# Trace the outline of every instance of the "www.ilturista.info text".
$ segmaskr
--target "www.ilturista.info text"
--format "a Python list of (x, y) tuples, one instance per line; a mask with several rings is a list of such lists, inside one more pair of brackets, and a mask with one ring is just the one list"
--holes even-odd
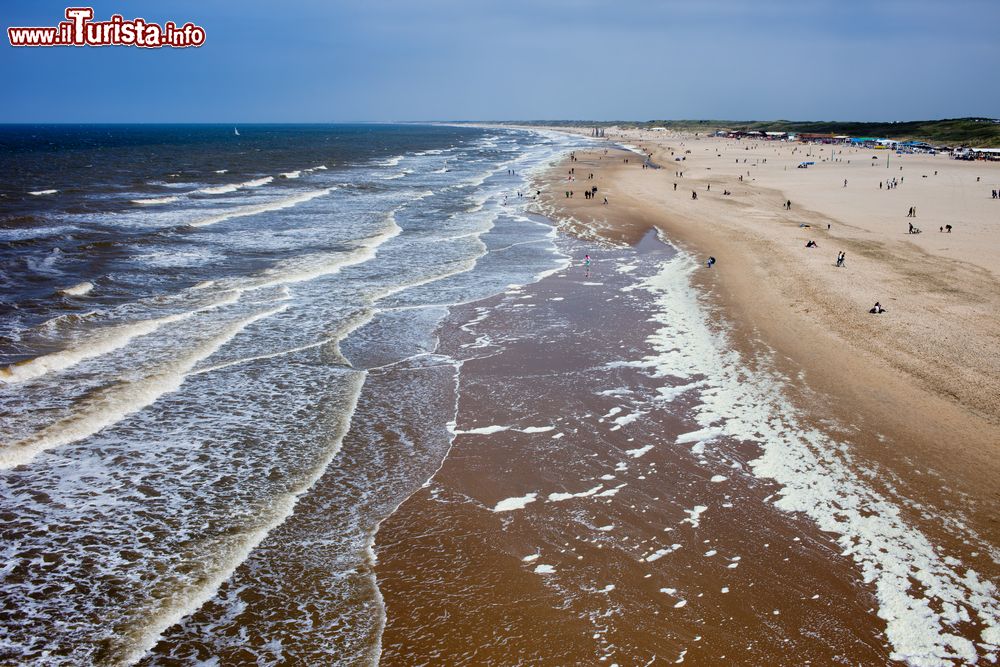
[(66, 20), (53, 27), (11, 27), (7, 30), (10, 43), (13, 47), (43, 46), (133, 46), (145, 48), (173, 47), (177, 48), (198, 47), (205, 43), (206, 29), (189, 22), (180, 27), (170, 20), (161, 26), (141, 18), (126, 20), (120, 15), (114, 15), (107, 21), (93, 21), (94, 9), (87, 7), (72, 7), (65, 10)]

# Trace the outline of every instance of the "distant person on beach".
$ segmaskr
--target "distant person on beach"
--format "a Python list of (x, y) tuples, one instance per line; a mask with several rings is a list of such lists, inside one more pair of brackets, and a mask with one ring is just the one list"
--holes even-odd
[(805, 245), (806, 248), (813, 248), (818, 247), (817, 243), (816, 242), (812, 240), (808, 240), (806, 244)]
[(607, 197), (604, 197), (603, 202), (604, 205), (607, 205), (609, 203)]
[(785, 209), (788, 210), (792, 209), (791, 208), (791, 204), (790, 200), (787, 200), (785, 205)]
[(879, 314), (887, 312), (881, 305), (879, 302), (876, 302), (874, 306), (869, 310), (869, 313), (874, 314)]
[(952, 225), (946, 223), (945, 228), (946, 233), (951, 233), (952, 231)]
[(697, 195), (696, 191), (692, 191), (692, 200), (697, 200)]
[(846, 252), (842, 251), (838, 253), (836, 264), (837, 267), (845, 267)]
[(843, 186), (845, 189), (847, 186), (848, 180), (846, 179), (844, 179)]
[(714, 256), (710, 256), (707, 261), (707, 267), (710, 268), (716, 263), (716, 259)]
[[(676, 181), (673, 185), (673, 190), (676, 191), (677, 189), (677, 185)], [(994, 198), (996, 198), (996, 191), (994, 191)]]

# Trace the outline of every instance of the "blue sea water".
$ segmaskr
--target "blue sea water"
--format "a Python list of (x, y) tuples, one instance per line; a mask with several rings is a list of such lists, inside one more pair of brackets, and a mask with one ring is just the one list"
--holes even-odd
[(245, 647), (247, 659), (277, 662), (320, 655), (347, 663), (374, 659), (382, 615), (368, 548), (380, 520), (433, 473), (448, 449), (458, 368), (435, 353), (435, 331), (451, 305), (481, 299), (565, 265), (548, 224), (526, 212), (530, 176), (583, 141), (544, 132), (445, 126), (266, 126), (215, 126), (0, 126), (0, 586), (0, 663), (109, 664), (208, 661), (227, 646)]

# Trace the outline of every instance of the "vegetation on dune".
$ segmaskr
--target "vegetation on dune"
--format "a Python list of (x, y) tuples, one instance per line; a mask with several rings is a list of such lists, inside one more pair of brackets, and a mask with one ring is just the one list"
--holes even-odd
[(516, 124), (556, 126), (590, 126), (603, 127), (614, 126), (645, 129), (660, 127), (679, 131), (700, 132), (713, 132), (720, 129), (753, 131), (827, 134), (923, 141), (936, 145), (983, 147), (1000, 147), (1000, 120), (985, 118), (961, 118), (936, 120), (888, 122), (816, 121), (791, 121), (785, 120), (763, 121), (709, 120), (656, 120), (644, 122), (628, 121), (524, 121)]

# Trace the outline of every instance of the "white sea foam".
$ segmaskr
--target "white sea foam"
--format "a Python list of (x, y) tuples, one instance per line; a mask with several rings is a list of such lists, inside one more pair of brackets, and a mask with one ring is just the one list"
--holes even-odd
[(556, 572), (554, 566), (545, 564), (539, 564), (534, 570), (535, 573), (540, 574), (552, 574)]
[(231, 208), (196, 221), (188, 223), (191, 227), (200, 227), (212, 225), (231, 219), (248, 216), (256, 215), (267, 212), (290, 208), (302, 203), (324, 196), (338, 188), (331, 187), (318, 190), (309, 191), (285, 198), (265, 203)]
[(93, 283), (85, 281), (64, 289), (59, 290), (60, 293), (72, 296), (80, 296), (85, 295), (91, 291), (94, 287)]
[(280, 176), (287, 179), (296, 179), (300, 177), (302, 173), (301, 169), (289, 172), (281, 173)]
[(708, 509), (707, 506), (699, 505), (690, 510), (685, 510), (689, 517), (681, 521), (684, 522), (689, 523), (696, 528), (700, 525), (700, 516)]
[(219, 300), (195, 309), (158, 318), (147, 319), (95, 330), (69, 348), (31, 359), (0, 369), (0, 382), (11, 384), (22, 382), (40, 377), (46, 374), (64, 370), (87, 359), (104, 355), (124, 347), (135, 338), (153, 333), (165, 325), (187, 319), (198, 313), (235, 303), (239, 297), (237, 292), (228, 292)]
[(271, 176), (267, 176), (256, 179), (253, 179), (239, 184), (239, 187), (244, 188), (255, 188), (263, 186), (270, 183), (275, 179)]
[(575, 498), (580, 498), (589, 497), (594, 495), (603, 488), (603, 484), (597, 486), (585, 491), (577, 493), (561, 493), (559, 492), (548, 494), (548, 502), (559, 502)]
[(460, 430), (456, 431), (457, 434), (470, 435), (491, 435), (497, 433), (511, 430), (529, 434), (548, 432), (555, 430), (555, 426), (545, 426), (535, 427), (517, 428), (509, 426), (491, 425), (490, 426), (480, 427), (467, 430)]
[(212, 354), (250, 325), (285, 310), (286, 304), (228, 324), (214, 336), (201, 342), (171, 363), (151, 369), (150, 373), (136, 381), (119, 383), (79, 401), (70, 415), (57, 421), (20, 441), (8, 445), (0, 449), (0, 468), (10, 468), (26, 464), (42, 452), (86, 438), (155, 402), (162, 395), (175, 391), (181, 387), (187, 374), (198, 362)]
[(456, 434), (479, 435), (491, 435), (500, 432), (507, 431), (511, 427), (495, 425), (490, 425), (492, 426), (481, 427), (465, 430), (457, 430)]
[(335, 432), (330, 434), (332, 443), (308, 476), (284, 494), (272, 500), (270, 509), (257, 529), (240, 537), (228, 550), (227, 557), (220, 562), (220, 567), (204, 579), (197, 580), (185, 590), (172, 595), (174, 604), (166, 606), (148, 619), (132, 647), (130, 653), (123, 658), (123, 664), (134, 664), (157, 644), (165, 630), (178, 623), (208, 602), (231, 576), (236, 569), (271, 532), (291, 516), (299, 499), (321, 478), (331, 462), (339, 452), (357, 406), (364, 380), (364, 373), (357, 373), (354, 380), (346, 415)]
[(382, 233), (358, 241), (359, 245), (350, 250), (341, 252), (312, 254), (282, 263), (264, 272), (256, 279), (247, 283), (242, 289), (247, 291), (309, 281), (338, 273), (346, 267), (361, 264), (370, 260), (377, 255), (379, 247), (402, 231), (390, 217), (390, 224)]
[[(915, 665), (947, 665), (956, 660), (974, 664), (978, 659), (977, 645), (951, 631), (960, 622), (975, 622), (980, 629), (983, 651), (994, 651), (992, 639), (1000, 633), (1000, 603), (995, 585), (954, 559), (948, 559), (920, 530), (903, 519), (899, 503), (867, 485), (848, 449), (819, 430), (801, 424), (795, 409), (781, 390), (781, 378), (760, 370), (749, 370), (729, 344), (726, 334), (710, 330), (706, 323), (718, 319), (708, 316), (689, 280), (699, 265), (694, 259), (680, 252), (644, 285), (656, 295), (659, 311), (654, 320), (662, 327), (649, 339), (658, 355), (642, 362), (657, 378), (704, 378), (704, 386), (699, 387), (695, 417), (701, 429), (678, 437), (677, 442), (704, 442), (723, 437), (759, 444), (763, 454), (750, 464), (756, 476), (773, 479), (783, 486), (777, 508), (804, 513), (823, 530), (837, 535), (844, 554), (855, 560), (863, 580), (874, 588), (878, 602), (878, 614), (886, 623), (886, 635), (892, 647), (891, 659)], [(688, 511), (687, 522), (697, 528), (704, 505)]]
[(647, 445), (640, 448), (625, 451), (625, 454), (633, 458), (639, 458), (648, 452), (653, 449), (654, 445)]
[(41, 196), (55, 194), (59, 192), (57, 189), (45, 189), (47, 190), (30, 191), (29, 194), (35, 196)]
[(178, 201), (181, 197), (177, 196), (166, 196), (164, 197), (153, 198), (135, 199), (130, 201), (136, 205), (145, 206), (163, 205)]
[(633, 422), (637, 420), (647, 413), (640, 411), (636, 411), (625, 415), (624, 415), (613, 420), (615, 424), (619, 426), (623, 426)]
[(682, 544), (672, 544), (670, 547), (662, 548), (645, 557), (645, 562), (653, 562), (663, 557), (664, 556), (674, 552), (681, 548)]
[(202, 188), (193, 191), (194, 194), (205, 194), (209, 195), (224, 194), (230, 193), (242, 189), (258, 188), (273, 182), (274, 178), (271, 176), (267, 176), (239, 183), (227, 184)]
[(210, 195), (221, 194), (225, 194), (237, 191), (240, 187), (239, 184), (226, 184), (218, 186), (212, 186), (196, 190), (195, 192), (199, 194), (206, 194)]
[(538, 494), (533, 492), (520, 497), (515, 497), (504, 499), (497, 503), (493, 509), (494, 512), (504, 512), (523, 509), (528, 504), (536, 501)]

